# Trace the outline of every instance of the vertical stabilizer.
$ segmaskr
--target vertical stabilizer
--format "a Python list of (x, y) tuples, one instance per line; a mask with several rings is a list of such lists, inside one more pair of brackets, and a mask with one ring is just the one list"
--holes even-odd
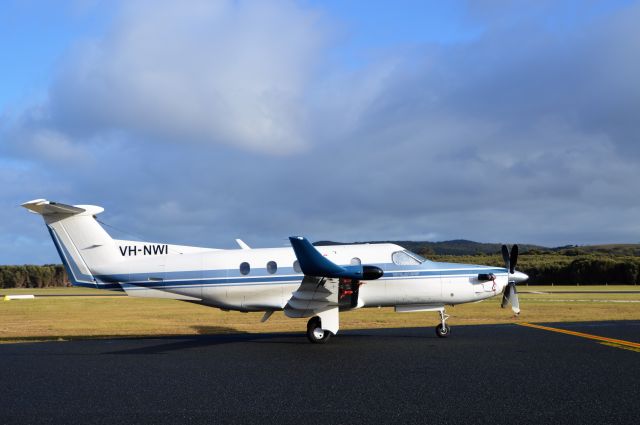
[(105, 210), (101, 207), (90, 205), (82, 205), (72, 206), (40, 199), (24, 203), (22, 206), (35, 213), (42, 215), (59, 254), (64, 264), (70, 279), (74, 285), (97, 287), (96, 282), (91, 271), (97, 266), (101, 266), (114, 262), (114, 244), (113, 240), (97, 221), (95, 216)]

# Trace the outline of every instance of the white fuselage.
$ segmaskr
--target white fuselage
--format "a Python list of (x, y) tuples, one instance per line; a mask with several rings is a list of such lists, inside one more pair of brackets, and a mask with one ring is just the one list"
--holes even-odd
[[(294, 269), (295, 255), (291, 248), (215, 250), (192, 248), (169, 245), (166, 250), (156, 249), (156, 254), (144, 252), (144, 244), (131, 242), (118, 246), (123, 261), (110, 264), (103, 270), (95, 266), (93, 271), (94, 287), (108, 289), (124, 289), (130, 296), (161, 297), (189, 300), (225, 309), (247, 311), (282, 310), (293, 293), (300, 285), (304, 276), (300, 270)], [(449, 305), (477, 301), (500, 294), (508, 280), (507, 269), (494, 267), (431, 262), (399, 264), (392, 255), (405, 249), (395, 244), (355, 244), (317, 247), (318, 251), (336, 264), (349, 265), (356, 261), (380, 267), (384, 272), (383, 277), (377, 280), (363, 282), (359, 289), (357, 304), (352, 308), (386, 306)], [(482, 281), (478, 279), (479, 274), (492, 274), (495, 280)], [(140, 244), (142, 251), (133, 249), (134, 256), (125, 247)]]

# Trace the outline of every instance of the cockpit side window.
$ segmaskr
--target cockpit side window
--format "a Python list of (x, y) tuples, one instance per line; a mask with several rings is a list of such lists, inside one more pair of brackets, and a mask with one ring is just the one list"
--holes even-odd
[(399, 265), (416, 265), (424, 263), (427, 259), (413, 252), (408, 250), (398, 251), (392, 254), (392, 260), (394, 264)]
[(399, 265), (417, 265), (421, 263), (417, 259), (410, 255), (405, 251), (397, 251), (392, 254), (392, 260), (394, 264)]

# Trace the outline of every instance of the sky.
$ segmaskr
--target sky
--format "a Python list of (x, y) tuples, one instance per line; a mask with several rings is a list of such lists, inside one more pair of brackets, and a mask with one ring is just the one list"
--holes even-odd
[(94, 204), (106, 208), (100, 219), (115, 238), (234, 249), (236, 237), (255, 247), (285, 246), (289, 235), (336, 241), (466, 239), (484, 242), (527, 243), (551, 246), (640, 242), (640, 15), (638, 1), (340, 1), (336, 0), (258, 1), (229, 0), (177, 2), (76, 0), (64, 1), (6, 0), (0, 8), (0, 264), (53, 264), (60, 261), (41, 219), (19, 205), (37, 197), (70, 204)]

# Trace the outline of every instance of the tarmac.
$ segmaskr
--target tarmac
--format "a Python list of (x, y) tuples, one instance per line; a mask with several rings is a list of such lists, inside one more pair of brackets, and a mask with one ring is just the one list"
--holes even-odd
[(309, 344), (304, 334), (239, 334), (7, 344), (0, 345), (0, 380), (2, 391), (0, 423), (71, 423), (94, 424), (133, 423), (202, 423), (355, 424), (359, 423), (510, 424), (637, 424), (640, 413), (640, 321), (541, 324), (542, 328), (516, 325), (453, 326), (450, 338), (437, 339), (433, 327), (343, 331), (324, 345)]

